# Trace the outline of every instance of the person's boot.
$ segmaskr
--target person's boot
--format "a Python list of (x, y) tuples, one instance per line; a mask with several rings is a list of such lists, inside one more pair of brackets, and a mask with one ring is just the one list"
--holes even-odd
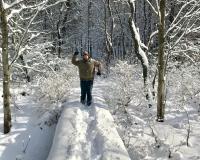
[(84, 105), (85, 105), (85, 100), (81, 99), (80, 98), (80, 102)]
[(85, 101), (81, 101), (82, 104), (85, 105)]
[(88, 103), (87, 101), (87, 106), (89, 106), (93, 103), (90, 101)]

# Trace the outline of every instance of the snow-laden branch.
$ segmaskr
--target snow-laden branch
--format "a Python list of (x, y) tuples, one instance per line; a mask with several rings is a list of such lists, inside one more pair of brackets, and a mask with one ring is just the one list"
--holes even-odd
[[(180, 30), (184, 29), (182, 33), (179, 37), (175, 42), (171, 48), (172, 49), (178, 44), (185, 34), (189, 33), (191, 30), (191, 29), (197, 21), (199, 19), (195, 20), (192, 24), (190, 24), (191, 20), (196, 16), (194, 15), (192, 16), (188, 19), (184, 20), (186, 21), (183, 23), (187, 25), (183, 27), (183, 24), (181, 27), (179, 30)], [(178, 33), (179, 32), (175, 33), (178, 34)]]
[(185, 56), (186, 57), (190, 60), (191, 60), (191, 61), (195, 66), (195, 61), (188, 55), (184, 52), (183, 53)]
[(38, 7), (38, 9), (35, 14), (29, 22), (27, 27), (18, 45), (18, 48), (17, 49), (14, 57), (10, 64), (11, 67), (13, 63), (19, 58), (20, 54), (20, 52), (21, 46), (25, 38), (26, 34), (27, 34), (30, 27), (30, 26), (40, 11), (41, 10), (44, 8), (48, 1), (44, 1), (46, 2), (41, 6)]
[(7, 17), (7, 21), (9, 21), (15, 14), (19, 14), (23, 9), (21, 8), (19, 9), (12, 9), (11, 12)]
[(129, 18), (129, 27), (131, 32), (132, 38), (134, 42), (135, 46), (136, 54), (138, 58), (141, 62), (143, 70), (143, 76), (145, 89), (146, 91), (144, 92), (148, 93), (147, 85), (148, 81), (148, 59), (145, 52), (142, 48), (143, 46), (148, 49), (141, 41), (140, 35), (136, 27), (133, 18), (134, 20), (133, 16), (134, 10), (135, 5), (133, 4), (136, 2), (129, 0), (128, 3), (130, 7), (131, 11), (131, 16)]
[(155, 36), (158, 34), (158, 30), (157, 30), (152, 33), (151, 33), (147, 46), (147, 50), (149, 48), (151, 41), (154, 37)]
[[(29, 37), (29, 41), (31, 41), (36, 38), (40, 36), (42, 33), (40, 33), (34, 32), (37, 34), (32, 34), (30, 38)], [(32, 33), (34, 33), (33, 31)]]
[[(198, 23), (199, 20), (200, 20), (200, 18), (195, 19), (195, 21), (192, 24), (190, 24), (190, 27), (188, 28), (186, 34), (191, 33), (193, 30), (196, 30), (196, 24)], [(200, 29), (200, 27), (197, 27), (198, 28)], [(192, 17), (191, 19), (194, 18)], [(197, 29), (198, 30), (198, 29)], [(198, 32), (198, 31), (197, 31)]]
[[(190, 22), (193, 17), (189, 17), (191, 18), (188, 20), (186, 19), (184, 22), (185, 25), (186, 23), (186, 26), (181, 25), (183, 26), (179, 27), (178, 31), (176, 31), (175, 35), (172, 35), (174, 36), (170, 38), (174, 38), (176, 35), (180, 34), (178, 38), (168, 50), (167, 59), (165, 63), (167, 64), (164, 66), (167, 66), (168, 60), (171, 53), (170, 51), (174, 49), (184, 36), (187, 32), (187, 31), (190, 27), (189, 28)], [(185, 54), (185, 56), (191, 60), (192, 62), (194, 61), (190, 58), (189, 57), (189, 56)], [(181, 31), (182, 31), (182, 33), (178, 32)]]
[[(134, 21), (133, 23), (133, 19), (131, 23), (131, 24), (133, 31), (135, 35), (135, 40), (137, 41), (138, 45), (138, 52), (142, 58), (143, 60), (143, 64), (148, 67), (148, 61), (147, 57), (145, 53), (142, 49), (142, 47), (141, 49), (142, 43), (144, 45), (142, 42), (141, 44), (141, 39), (139, 34), (137, 30)], [(147, 48), (146, 45), (145, 48)]]
[(156, 0), (156, 5), (158, 13), (157, 11), (158, 14), (158, 17), (160, 17), (160, 9), (158, 0)]
[(158, 15), (158, 12), (149, 0), (146, 0), (146, 1), (150, 6), (156, 15)]
[(195, 1), (193, 0), (191, 1), (190, 1), (184, 4), (181, 8), (171, 24), (169, 28), (166, 32), (165, 37), (169, 34), (170, 30), (171, 31), (181, 23), (183, 19), (185, 19), (187, 15), (193, 11), (194, 7), (191, 9), (190, 10), (190, 11), (186, 13), (186, 15), (180, 18), (180, 16), (184, 9), (188, 7), (188, 5), (189, 5), (193, 2)]
[[(11, 19), (10, 18), (10, 22), (11, 22), (16, 26), (14, 27), (19, 28), (17, 29), (12, 29), (12, 28), (10, 24), (8, 24), (12, 32), (12, 33), (17, 31), (21, 32), (22, 31), (20, 30), (25, 31), (26, 29), (20, 26), (14, 21)], [(20, 29), (19, 31), (18, 29)]]
[[(18, 0), (16, 1), (11, 4), (4, 3), (4, 4), (6, 10), (10, 10), (10, 12), (7, 16), (7, 21), (9, 21), (14, 15), (18, 14), (19, 16), (20, 19), (21, 17), (21, 20), (28, 20), (31, 18), (29, 17), (25, 19), (20, 16), (21, 11), (22, 12), (24, 11), (22, 10), (30, 9), (37, 10), (41, 10), (40, 7), (44, 5), (42, 4), (45, 4), (49, 1), (47, 0), (43, 1), (35, 5), (33, 5), (27, 6), (22, 3), (24, 0)], [(20, 5), (20, 8), (18, 9), (13, 8), (17, 5)]]
[(9, 9), (15, 6), (16, 5), (17, 5), (25, 0), (15, 0), (13, 3), (9, 4), (6, 3), (2, 0), (3, 2), (3, 6), (5, 10)]
[(185, 34), (186, 32), (186, 28), (183, 32), (175, 42), (171, 48), (172, 49), (178, 44)]
[(67, 0), (58, 0), (60, 1), (56, 1), (55, 3), (47, 5), (42, 9), (46, 9), (45, 10), (47, 9), (57, 5), (60, 3), (69, 1)]
[(135, 10), (135, 0), (128, 0), (128, 3), (130, 7), (131, 13), (131, 17), (133, 17), (133, 14)]
[(200, 32), (200, 26), (192, 29), (191, 28), (191, 32)]
[(26, 68), (40, 73), (45, 73), (40, 70), (38, 70), (32, 67), (26, 65), (25, 67), (25, 65), (15, 64), (14, 63), (13, 67), (20, 68)]
[[(47, 16), (52, 24), (52, 26), (50, 25), (50, 27), (52, 27), (52, 30), (55, 26), (54, 22), (52, 17), (50, 17), (50, 14), (46, 8), (45, 11), (47, 13)], [(53, 27), (52, 26), (53, 26)]]
[(42, 55), (41, 54), (39, 55), (44, 64), (53, 72), (51, 73), (57, 74), (53, 68), (49, 65), (47, 63)]

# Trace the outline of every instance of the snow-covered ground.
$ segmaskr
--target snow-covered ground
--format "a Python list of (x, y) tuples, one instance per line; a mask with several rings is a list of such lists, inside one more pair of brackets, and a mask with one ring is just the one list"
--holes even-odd
[[(45, 122), (43, 117), (40, 111), (40, 106), (34, 102), (30, 96), (24, 96), (17, 94), (15, 97), (15, 108), (12, 104), (12, 124), (11, 133), (4, 135), (3, 132), (3, 115), (2, 100), (2, 96), (0, 103), (0, 160), (14, 160), (18, 159), (29, 160), (45, 160), (48, 155), (52, 142), (56, 125), (54, 124), (50, 126), (41, 124), (41, 122)], [(20, 93), (19, 89), (15, 89), (15, 93)], [(2, 86), (1, 89), (1, 96), (2, 94)]]
[[(109, 111), (110, 108), (105, 104), (104, 97), (104, 88), (114, 83), (107, 79), (96, 79), (93, 88), (94, 103), (91, 107), (87, 108), (79, 104), (80, 90), (78, 82), (76, 85), (68, 101), (63, 104), (63, 111), (57, 126), (53, 125), (48, 125), (44, 122), (49, 117), (48, 112), (45, 114), (41, 114), (40, 106), (34, 101), (31, 96), (17, 96), (16, 103), (19, 109), (12, 110), (13, 116), (13, 124), (11, 132), (5, 136), (3, 133), (3, 120), (2, 97), (0, 103), (0, 160), (14, 160), (21, 157), (25, 160), (45, 160), (48, 156), (48, 160), (83, 160), (114, 159), (128, 160), (130, 155), (131, 160), (161, 160), (170, 159), (177, 160), (200, 160), (200, 127), (199, 123), (200, 117), (197, 106), (189, 105), (186, 109), (189, 116), (191, 131), (189, 141), (189, 146), (186, 146), (187, 124), (187, 116), (186, 112), (175, 107), (172, 100), (167, 102), (166, 114), (164, 123), (159, 123), (154, 120), (149, 122), (142, 109), (144, 106), (132, 103), (128, 109), (129, 113), (132, 118), (132, 122), (131, 126), (126, 125), (125, 118), (116, 114), (112, 117)], [(156, 113), (155, 107), (148, 110), (152, 114)], [(150, 127), (153, 128), (154, 136)], [(129, 143), (127, 144), (127, 138)]]
[(80, 93), (80, 89), (75, 89), (70, 99), (73, 101), (68, 102), (63, 105), (64, 109), (58, 123), (56, 131), (52, 148), (48, 158), (48, 160), (110, 160), (130, 160), (129, 156), (121, 139), (119, 136), (115, 126), (114, 121), (105, 103), (102, 95), (102, 91), (99, 86), (103, 84), (99, 83), (94, 85), (93, 93), (94, 97), (94, 104), (89, 107), (84, 106), (79, 103), (79, 98)]

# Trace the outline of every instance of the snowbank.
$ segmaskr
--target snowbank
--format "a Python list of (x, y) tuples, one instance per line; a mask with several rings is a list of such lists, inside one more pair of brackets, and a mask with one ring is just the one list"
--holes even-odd
[[(52, 144), (52, 140), (54, 136), (55, 124), (53, 124), (50, 126), (45, 125), (41, 126), (38, 123), (45, 119), (44, 118), (40, 120), (41, 114), (39, 111), (40, 110), (40, 106), (30, 99), (32, 98), (28, 96), (25, 97), (19, 96), (15, 102), (18, 108), (12, 106), (12, 125), (11, 132), (7, 134), (3, 134), (3, 109), (4, 108), (0, 107), (0, 160), (43, 160), (47, 158), (50, 149)], [(3, 106), (1, 98), (0, 102), (0, 106)]]
[(119, 135), (116, 129), (114, 124), (113, 119), (109, 111), (100, 103), (96, 103), (92, 106), (88, 108), (84, 106), (80, 105), (79, 101), (74, 101), (76, 102), (66, 103), (61, 116), (57, 125), (52, 147), (47, 160), (99, 160), (97, 159), (106, 160), (130, 160), (129, 156)]

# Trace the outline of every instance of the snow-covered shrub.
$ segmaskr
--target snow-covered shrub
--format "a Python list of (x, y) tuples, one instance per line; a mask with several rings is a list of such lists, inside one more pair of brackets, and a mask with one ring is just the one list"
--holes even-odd
[[(66, 58), (59, 58), (57, 54), (53, 52), (50, 48), (52, 47), (52, 42), (46, 42), (42, 43), (38, 43), (34, 45), (26, 47), (23, 54), (23, 59), (24, 60), (20, 59), (15, 63), (13, 68), (12, 71), (12, 79), (15, 81), (19, 81), (26, 80), (26, 76), (29, 76), (31, 81), (33, 81), (39, 77), (44, 76), (47, 72), (56, 71), (64, 67), (64, 68), (67, 67), (68, 63), (69, 63), (67, 58), (65, 57), (68, 55), (64, 55), (62, 56)], [(25, 65), (26, 67), (24, 68), (23, 66)]]
[(198, 120), (199, 115), (198, 115), (200, 95), (200, 91), (199, 80), (200, 78), (199, 63), (191, 64), (186, 62), (181, 65), (172, 67), (169, 73), (168, 72), (167, 85), (167, 104), (166, 106), (169, 113), (172, 112), (178, 112), (180, 116), (184, 117), (179, 120), (178, 125), (177, 127), (177, 124), (173, 124), (174, 127), (177, 128), (185, 130), (185, 136), (184, 143), (182, 143), (188, 146), (190, 146), (189, 138), (192, 131), (193, 122), (195, 122), (192, 120)]
[(51, 72), (47, 78), (42, 78), (39, 85), (40, 85), (40, 92), (41, 92), (43, 96), (47, 97), (51, 102), (57, 102), (62, 100), (65, 95), (67, 96), (69, 94), (70, 88), (70, 82), (71, 84), (69, 77), (65, 77), (65, 73), (59, 72), (61, 73), (53, 73)]
[[(54, 70), (45, 73), (42, 78), (38, 79), (35, 83), (37, 85), (33, 85), (34, 96), (38, 104), (39, 102), (41, 106), (42, 107), (37, 110), (41, 113), (40, 117), (37, 122), (41, 129), (45, 126), (50, 126), (56, 123), (60, 116), (62, 108), (61, 107), (63, 102), (67, 100), (70, 94), (71, 89), (73, 83), (72, 82), (77, 76), (76, 68), (73, 66), (69, 60), (65, 59), (66, 60), (60, 60), (57, 66), (58, 67), (55, 72)], [(53, 66), (53, 62), (52, 60), (52, 64)]]
[(27, 44), (20, 52), (20, 53), (22, 56), (13, 64), (12, 73), (11, 77), (13, 81), (22, 82), (22, 81), (26, 81), (28, 75), (30, 79), (30, 81), (33, 81), (35, 77), (39, 75), (43, 75), (46, 71), (50, 71), (52, 69), (50, 65), (48, 63), (49, 59), (56, 59), (58, 56), (50, 52), (49, 48), (53, 45), (52, 44), (51, 42), (43, 42), (39, 43), (40, 42), (33, 44)]
[(125, 112), (127, 112), (126, 110), (130, 103), (134, 100), (136, 96), (141, 97), (143, 97), (142, 86), (142, 82), (141, 75), (139, 75), (136, 66), (132, 65), (130, 65), (125, 61), (118, 61), (114, 67), (111, 67), (110, 72), (109, 78), (113, 83), (106, 88), (106, 92), (105, 98), (109, 106), (111, 106), (113, 111), (116, 112), (117, 110)]
[[(59, 102), (62, 102), (66, 100), (70, 94), (70, 90), (72, 85), (72, 81), (77, 77), (76, 74), (77, 74), (76, 70), (69, 60), (65, 59), (66, 60), (60, 60), (60, 61), (56, 63), (57, 67), (56, 71), (52, 71), (46, 72), (46, 73), (43, 77), (38, 80), (37, 84), (37, 86), (38, 84), (36, 93), (39, 97), (39, 100), (43, 102), (44, 103), (51, 104)], [(52, 60), (52, 65), (55, 64), (54, 62)]]
[[(157, 131), (157, 127), (155, 123), (156, 111), (156, 107), (149, 108), (147, 104), (148, 104), (147, 100), (146, 100), (144, 92), (142, 75), (138, 73), (142, 73), (140, 65), (131, 65), (124, 61), (120, 61), (113, 67), (111, 67), (111, 71), (108, 79), (113, 83), (108, 83), (105, 93), (105, 98), (111, 110), (114, 114), (113, 116), (119, 133), (130, 155), (136, 159), (144, 159), (150, 154), (151, 154), (156, 150), (159, 154), (163, 154), (171, 145), (166, 145), (164, 140), (160, 136)], [(166, 154), (162, 157), (167, 157), (167, 152)]]
[(179, 110), (179, 109), (183, 111), (184, 110), (183, 106), (192, 104), (192, 106), (195, 106), (196, 110), (198, 110), (200, 95), (200, 88), (199, 84), (200, 74), (199, 67), (198, 67), (200, 64), (198, 63), (194, 64), (196, 65), (192, 65), (185, 63), (179, 67), (178, 68), (174, 66), (168, 74), (167, 82), (167, 101), (173, 101), (173, 105), (172, 107)]
[[(145, 97), (143, 89), (143, 84), (142, 75), (138, 74), (143, 72), (138, 72), (139, 68), (135, 65), (131, 65), (129, 64), (125, 61), (118, 61), (114, 67), (111, 67), (109, 78), (109, 80), (113, 83), (108, 85), (105, 92), (105, 97), (106, 101), (114, 116), (115, 121), (118, 127), (118, 130), (124, 143), (128, 149), (128, 147), (130, 142), (130, 139), (138, 131), (142, 133), (142, 128), (144, 123), (142, 119), (140, 118), (144, 112), (145, 111), (147, 102), (145, 101)], [(137, 128), (137, 131), (132, 130), (132, 128)], [(133, 114), (132, 110), (136, 111)], [(140, 125), (136, 125), (140, 123), (142, 124)]]

